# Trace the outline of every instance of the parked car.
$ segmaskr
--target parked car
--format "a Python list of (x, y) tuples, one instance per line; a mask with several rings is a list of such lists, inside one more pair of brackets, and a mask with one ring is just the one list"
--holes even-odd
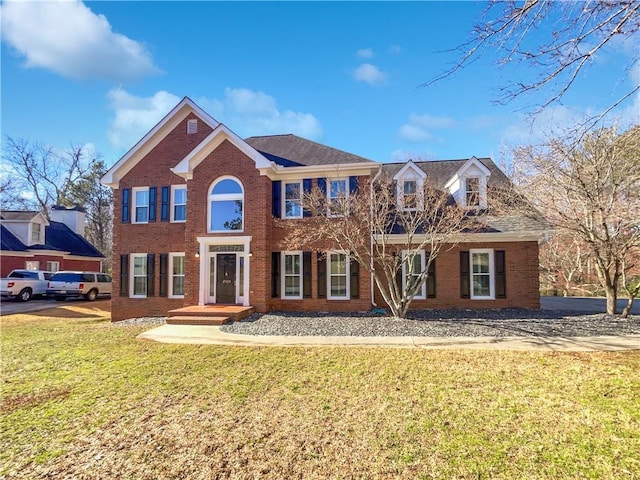
[(106, 274), (98, 272), (70, 271), (61, 271), (54, 274), (48, 284), (47, 291), (47, 295), (54, 298), (58, 301), (63, 301), (69, 298), (75, 298), (83, 296), (87, 300), (92, 301), (99, 297), (111, 297), (112, 280), (110, 276)]
[(17, 269), (10, 272), (7, 278), (0, 279), (0, 296), (3, 298), (13, 298), (18, 301), (25, 302), (29, 300), (35, 295), (41, 296), (46, 295), (47, 283), (52, 278), (53, 272), (38, 270)]

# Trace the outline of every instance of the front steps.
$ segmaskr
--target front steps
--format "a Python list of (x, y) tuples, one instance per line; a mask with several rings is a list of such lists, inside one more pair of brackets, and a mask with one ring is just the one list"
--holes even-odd
[(223, 325), (240, 320), (250, 315), (254, 312), (254, 308), (237, 305), (206, 305), (202, 306), (188, 306), (168, 311), (167, 324), (182, 325)]

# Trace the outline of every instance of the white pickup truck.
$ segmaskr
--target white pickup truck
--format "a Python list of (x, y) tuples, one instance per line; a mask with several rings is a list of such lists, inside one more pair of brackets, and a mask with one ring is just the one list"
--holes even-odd
[(29, 300), (35, 295), (46, 295), (47, 284), (53, 275), (53, 272), (38, 270), (26, 270), (18, 269), (11, 272), (7, 278), (0, 279), (0, 297), (5, 298), (14, 298), (18, 301), (25, 302)]

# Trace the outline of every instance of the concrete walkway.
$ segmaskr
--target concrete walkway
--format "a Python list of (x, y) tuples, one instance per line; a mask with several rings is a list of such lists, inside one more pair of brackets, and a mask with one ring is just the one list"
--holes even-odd
[(576, 337), (369, 337), (343, 336), (256, 336), (224, 333), (216, 326), (163, 325), (138, 335), (137, 339), (168, 343), (224, 345), (237, 346), (255, 346), (308, 347), (312, 346), (335, 347), (380, 347), (442, 349), (457, 348), (491, 350), (513, 350), (528, 351), (532, 350), (555, 351), (611, 351), (640, 350), (640, 336)]

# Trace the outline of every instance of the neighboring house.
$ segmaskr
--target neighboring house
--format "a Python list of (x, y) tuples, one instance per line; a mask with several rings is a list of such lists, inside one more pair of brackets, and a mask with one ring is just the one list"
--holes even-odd
[[(374, 305), (385, 306), (373, 289), (371, 276), (349, 259), (349, 253), (328, 250), (320, 255), (308, 249), (289, 251), (281, 244), (285, 233), (273, 218), (296, 222), (307, 214), (300, 207), (301, 194), (316, 185), (326, 190), (328, 196), (354, 190), (360, 181), (377, 174), (381, 168), (396, 179), (400, 195), (409, 194), (428, 177), (450, 191), (456, 202), (482, 208), (487, 206), (487, 189), (494, 183), (509, 182), (490, 159), (382, 164), (292, 135), (261, 136), (243, 139), (214, 119), (186, 97), (106, 173), (101, 182), (114, 188), (113, 276), (112, 321), (147, 315), (165, 315), (169, 310), (187, 306), (215, 304), (236, 304), (254, 307), (259, 313), (274, 310), (303, 311), (367, 311)], [(440, 254), (432, 270), (433, 277), (421, 298), (413, 301), (412, 308), (449, 307), (474, 308), (539, 307), (538, 274), (538, 243), (544, 236), (544, 226), (519, 218), (493, 218), (482, 232), (468, 235), (464, 242)]]
[(50, 271), (67, 270), (83, 270), (100, 271), (104, 256), (89, 242), (84, 237), (84, 228), (85, 212), (81, 207), (69, 208), (54, 206), (51, 212), (49, 221), (41, 212), (31, 211), (20, 211), (0, 210), (0, 275), (5, 278), (13, 269), (38, 269)]

